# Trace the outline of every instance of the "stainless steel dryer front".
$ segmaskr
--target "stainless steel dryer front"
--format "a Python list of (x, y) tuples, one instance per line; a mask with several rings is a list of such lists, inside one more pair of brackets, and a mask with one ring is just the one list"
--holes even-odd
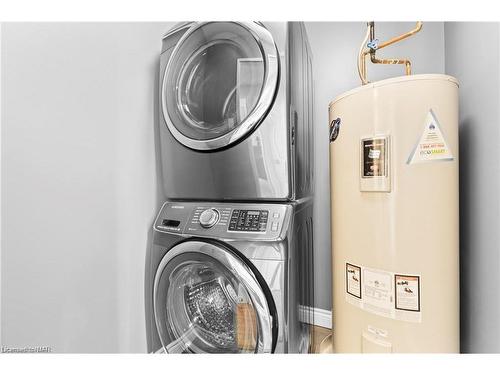
[(146, 268), (146, 308), (148, 352), (189, 353), (295, 353), (308, 352), (311, 346), (313, 317), (312, 310), (314, 299), (312, 272), (312, 200), (285, 204), (267, 204), (196, 202), (165, 202), (154, 224), (153, 245), (148, 253)]
[(312, 122), (312, 77), (311, 54), (304, 25), (299, 23), (220, 22), (191, 22), (178, 25), (164, 36), (160, 61), (159, 118), (164, 194), (171, 199), (244, 200), (293, 200), (312, 195), (313, 147)]

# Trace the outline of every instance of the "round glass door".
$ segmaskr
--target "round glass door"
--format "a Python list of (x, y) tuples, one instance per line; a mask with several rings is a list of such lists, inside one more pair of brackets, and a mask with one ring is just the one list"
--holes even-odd
[(200, 22), (190, 27), (179, 41), (171, 55), (164, 74), (162, 89), (162, 100), (163, 114), (170, 131), (177, 140), (186, 146), (201, 151), (207, 151), (229, 146), (249, 134), (260, 124), (272, 105), (277, 88), (279, 72), (279, 63), (277, 50), (271, 35), (262, 25), (254, 22)]
[(266, 286), (258, 280), (254, 272), (241, 258), (228, 248), (213, 243), (191, 240), (178, 244), (166, 254), (160, 265), (155, 279), (154, 294), (154, 306), (157, 329), (165, 352), (170, 353), (246, 353), (271, 352), (274, 340), (275, 321), (274, 314), (265, 291)]

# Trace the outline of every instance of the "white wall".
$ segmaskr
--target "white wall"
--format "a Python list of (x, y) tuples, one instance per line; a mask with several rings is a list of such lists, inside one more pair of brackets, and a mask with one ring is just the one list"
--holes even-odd
[(460, 83), (460, 158), (461, 264), (461, 350), (467, 352), (500, 352), (500, 274), (499, 233), (500, 211), (500, 147), (500, 27), (498, 23), (461, 23), (445, 23), (446, 72), (457, 77)]
[[(315, 213), (315, 288), (316, 306), (323, 309), (331, 310), (331, 259), (330, 240), (329, 167), (328, 116), (328, 104), (338, 95), (360, 85), (356, 62), (358, 50), (366, 31), (366, 22), (307, 22), (306, 27), (313, 52), (313, 70), (315, 78), (315, 107), (314, 111), (316, 140), (315, 157), (316, 194)], [(414, 73), (444, 73), (444, 23), (425, 22), (422, 31), (409, 39), (380, 51), (380, 56), (391, 57), (409, 57), (412, 61)], [(376, 27), (376, 37), (382, 41), (410, 30), (414, 27), (415, 23), (393, 23), (377, 22)], [(400, 66), (374, 66), (368, 63), (368, 76), (370, 80), (378, 80), (404, 74), (404, 69)]]
[(9, 347), (50, 346), (57, 352), (141, 352), (146, 350), (143, 294), (145, 254), (149, 239), (148, 235), (159, 200), (156, 181), (156, 169), (154, 107), (160, 37), (172, 24), (148, 23), (32, 23), (28, 24), (3, 24), (2, 29), (2, 146), (2, 175), (1, 344)]

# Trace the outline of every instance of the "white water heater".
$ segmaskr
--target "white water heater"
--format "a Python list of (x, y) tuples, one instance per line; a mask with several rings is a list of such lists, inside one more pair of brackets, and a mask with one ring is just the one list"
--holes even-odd
[(455, 78), (444, 75), (428, 74), (403, 76), (367, 84), (337, 97), (329, 106), (330, 126), (331, 207), (333, 266), (333, 339), (335, 352), (459, 352), (459, 196), (458, 173), (458, 83)]

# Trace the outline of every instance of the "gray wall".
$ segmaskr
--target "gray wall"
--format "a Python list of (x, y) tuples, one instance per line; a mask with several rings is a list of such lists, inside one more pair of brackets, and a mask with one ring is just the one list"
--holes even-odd
[(31, 24), (2, 24), (2, 118), (2, 140), (1, 295), (1, 344), (12, 347), (47, 345), (57, 352), (140, 352), (146, 350), (143, 290), (145, 255), (149, 232), (158, 203), (154, 133), (154, 106), (160, 36), (172, 25), (156, 23), (112, 23), (86, 24), (29, 23)]
[[(306, 27), (313, 52), (313, 70), (315, 78), (315, 92), (314, 125), (316, 141), (315, 156), (316, 195), (315, 214), (315, 243), (316, 247), (315, 260), (315, 288), (316, 306), (322, 309), (331, 310), (331, 260), (330, 237), (329, 167), (328, 118), (328, 104), (338, 95), (361, 84), (357, 72), (357, 54), (366, 30), (366, 22), (307, 22)], [(422, 31), (410, 39), (380, 51), (380, 56), (393, 57), (411, 57), (414, 73), (444, 73), (444, 23), (424, 23)], [(376, 23), (376, 37), (383, 41), (414, 28), (414, 23), (380, 23)], [(378, 80), (404, 74), (404, 69), (400, 66), (375, 66), (368, 64), (368, 76), (370, 80)]]
[(465, 352), (500, 352), (500, 346), (500, 279), (499, 268), (500, 264), (499, 247), (500, 233), (499, 229), (500, 203), (499, 197), (500, 187), (500, 107), (500, 31), (498, 23), (445, 23), (446, 72), (458, 78), (460, 85), (460, 163), (461, 275), (461, 350)]

